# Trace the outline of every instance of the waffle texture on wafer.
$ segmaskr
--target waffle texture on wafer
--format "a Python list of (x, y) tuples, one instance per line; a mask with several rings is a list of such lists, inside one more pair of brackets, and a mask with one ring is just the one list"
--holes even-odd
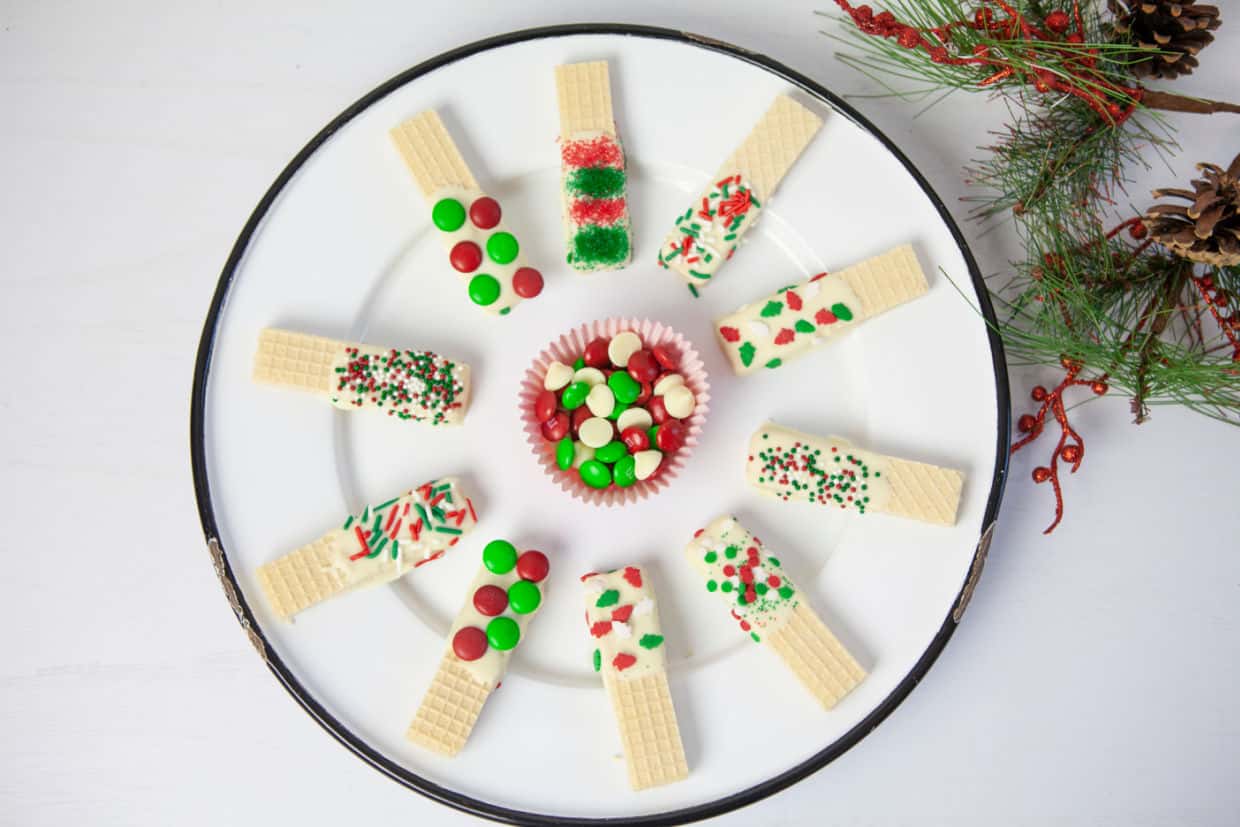
[(474, 505), (455, 476), (434, 480), (347, 518), (342, 525), (314, 541), (258, 568), (258, 580), (272, 610), (282, 619), (288, 620), (298, 613), (337, 594), (388, 582), (443, 555), (478, 523)]
[(956, 521), (964, 477), (960, 471), (886, 456), (855, 447), (841, 437), (812, 435), (767, 422), (750, 439), (746, 473), (748, 482), (762, 494), (788, 501), (807, 502), (861, 513), (880, 512), (940, 525), (953, 525)]
[(634, 565), (605, 573), (591, 573), (581, 577), (585, 596), (586, 623), (595, 646), (593, 661), (595, 670), (600, 672), (618, 725), (631, 787), (639, 790), (680, 780), (687, 776), (688, 768), (667, 680), (664, 642), (653, 591), (646, 572)]
[(724, 600), (743, 632), (778, 655), (802, 684), (824, 708), (831, 708), (865, 678), (865, 672), (805, 601), (804, 597), (785, 572), (779, 559), (771, 555), (759, 540), (733, 517), (725, 515), (717, 518), (696, 533), (684, 550), (688, 561), (704, 578), (706, 589)]

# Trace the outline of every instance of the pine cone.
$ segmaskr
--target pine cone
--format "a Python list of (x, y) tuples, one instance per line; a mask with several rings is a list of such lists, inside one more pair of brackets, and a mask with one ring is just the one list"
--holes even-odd
[(1149, 208), (1144, 219), (1152, 239), (1179, 255), (1190, 260), (1220, 266), (1240, 265), (1240, 154), (1226, 171), (1214, 164), (1199, 163), (1196, 167), (1204, 173), (1203, 178), (1193, 181), (1193, 191), (1178, 189), (1160, 189), (1152, 191), (1155, 198), (1173, 197), (1187, 200), (1191, 204), (1160, 204)]
[(1221, 25), (1219, 7), (1211, 5), (1197, 5), (1195, 0), (1108, 0), (1108, 7), (1115, 16), (1114, 29), (1117, 35), (1125, 37), (1149, 53), (1130, 64), (1131, 71), (1137, 76), (1170, 79), (1189, 74), (1198, 66), (1197, 53), (1214, 41), (1214, 36), (1210, 33)]

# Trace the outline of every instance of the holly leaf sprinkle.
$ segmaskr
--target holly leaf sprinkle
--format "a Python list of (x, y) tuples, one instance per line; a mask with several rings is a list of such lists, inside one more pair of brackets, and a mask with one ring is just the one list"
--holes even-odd
[(800, 311), (802, 307), (802, 300), (798, 294), (789, 289), (785, 295), (785, 299), (787, 302), (789, 308), (794, 311)]
[(846, 322), (853, 320), (853, 313), (848, 307), (848, 306), (842, 303), (837, 303), (832, 305), (831, 312), (839, 319)]
[(747, 341), (742, 343), (739, 349), (739, 354), (743, 365), (747, 367), (752, 364), (755, 354), (755, 346), (750, 342)]
[(783, 309), (783, 303), (781, 302), (772, 300), (767, 302), (760, 312), (761, 317), (773, 317), (779, 315)]
[(615, 589), (610, 589), (603, 592), (598, 599), (595, 607), (602, 608), (614, 605), (619, 601), (619, 591)]
[(796, 331), (803, 333), (813, 333), (816, 328), (814, 324), (807, 320), (803, 319), (797, 321), (794, 327)]
[(651, 634), (644, 634), (639, 641), (639, 645), (646, 649), (654, 649), (661, 645), (664, 639), (661, 635)]
[(640, 569), (631, 566), (625, 568), (623, 575), (624, 580), (635, 588), (640, 588), (642, 585), (642, 579)]
[(622, 671), (632, 666), (636, 663), (636, 656), (626, 653), (620, 653), (615, 656), (612, 662), (617, 671)]
[(593, 653), (593, 665), (594, 671), (599, 672), (601, 669), (601, 652), (599, 649), (595, 649)]
[(719, 328), (719, 333), (724, 340), (733, 343), (739, 341), (740, 335), (738, 328), (724, 325)]

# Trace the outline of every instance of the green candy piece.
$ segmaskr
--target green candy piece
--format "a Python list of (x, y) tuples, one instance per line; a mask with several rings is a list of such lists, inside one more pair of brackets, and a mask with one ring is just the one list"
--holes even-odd
[(606, 417), (611, 420), (618, 420), (620, 414), (629, 408), (629, 404), (616, 401), (610, 414)]
[(556, 465), (562, 470), (566, 470), (571, 467), (575, 453), (573, 442), (571, 436), (566, 436), (557, 443), (556, 452)]
[(591, 459), (582, 463), (579, 469), (579, 473), (583, 482), (595, 489), (603, 489), (612, 483), (612, 474), (606, 465), (595, 459)]
[(725, 557), (729, 559), (734, 559), (737, 555), (739, 550), (737, 546), (733, 545), (729, 545), (729, 546), (725, 548)]
[(656, 648), (663, 643), (664, 639), (661, 635), (653, 634), (645, 634), (640, 638), (639, 643), (640, 646), (647, 649), (652, 649)]
[(743, 364), (746, 367), (750, 366), (754, 358), (756, 349), (752, 343), (747, 341), (742, 343), (738, 350), (740, 356)]
[(625, 371), (617, 371), (608, 378), (607, 383), (613, 392), (617, 400), (627, 405), (633, 403), (641, 393), (641, 385)]
[(657, 444), (656, 442), (657, 434), (659, 429), (659, 425), (653, 425), (648, 429), (647, 433), (651, 446), (655, 446)]
[(593, 661), (594, 671), (599, 672), (601, 669), (601, 652), (599, 649), (595, 649), (593, 655)]
[(713, 592), (717, 590), (718, 586), (717, 582), (712, 579), (707, 581), (706, 587), (708, 591)]
[(733, 587), (732, 582), (724, 580), (721, 585), (722, 592), (728, 593), (732, 591)]
[(619, 600), (619, 591), (615, 589), (610, 589), (603, 592), (597, 600), (596, 605), (597, 608), (606, 608), (617, 604)]
[(526, 580), (520, 580), (510, 586), (507, 592), (510, 607), (516, 614), (527, 614), (536, 610), (541, 602), (541, 593), (535, 584)]
[(435, 203), (432, 209), (432, 219), (437, 228), (445, 232), (453, 232), (457, 230), (464, 224), (466, 217), (466, 211), (463, 205), (458, 200), (451, 198), (444, 198)]
[(626, 454), (615, 462), (613, 470), (614, 481), (616, 485), (622, 488), (628, 487), (632, 485), (636, 482), (635, 458), (630, 455)]
[(507, 264), (513, 261), (518, 255), (519, 247), (517, 240), (510, 232), (496, 232), (489, 237), (486, 243), (487, 254), (495, 262), (501, 264)]
[(767, 302), (766, 304), (760, 312), (761, 317), (773, 317), (779, 315), (783, 309), (783, 303), (781, 302), (772, 300)]
[(584, 404), (591, 388), (589, 384), (583, 381), (570, 383), (562, 392), (561, 403), (567, 410), (574, 410)]
[(846, 322), (851, 321), (854, 317), (852, 311), (843, 303), (832, 304), (831, 311), (839, 320)]
[(617, 440), (614, 440), (595, 450), (594, 458), (603, 463), (612, 464), (616, 462), (627, 454), (627, 448), (624, 443)]
[(802, 333), (813, 333), (816, 329), (814, 324), (804, 319), (799, 319), (794, 326), (795, 330)]
[(485, 273), (481, 273), (474, 276), (469, 282), (468, 291), (470, 298), (474, 303), (483, 306), (487, 306), (495, 302), (499, 297), (501, 288), (499, 282), (494, 276)]
[(786, 599), (790, 599), (793, 595), (793, 589), (788, 586), (781, 586), (778, 591), (781, 598)]
[(585, 367), (584, 357), (579, 357), (573, 362), (573, 367), (574, 371), (579, 370)]
[(704, 561), (708, 564), (714, 564), (717, 560), (717, 556), (716, 552), (712, 551), (708, 551), (704, 556)]
[(487, 624), (486, 632), (489, 645), (500, 651), (512, 650), (518, 644), (520, 637), (520, 630), (516, 621), (509, 617), (501, 616), (493, 619)]
[(515, 548), (510, 542), (501, 539), (492, 541), (484, 547), (483, 556), (483, 563), (488, 570), (496, 574), (504, 574), (510, 571), (515, 567), (517, 560), (517, 552)]

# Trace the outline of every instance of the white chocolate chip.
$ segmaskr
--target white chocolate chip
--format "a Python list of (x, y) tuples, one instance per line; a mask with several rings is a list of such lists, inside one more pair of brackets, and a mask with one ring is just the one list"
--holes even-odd
[(754, 320), (749, 320), (747, 325), (751, 335), (757, 338), (768, 338), (770, 335), (769, 327), (764, 323)]
[(579, 440), (574, 442), (574, 457), (572, 467), (577, 469), (587, 460), (593, 459), (594, 455), (594, 448), (585, 445)]
[(544, 379), (544, 390), (557, 391), (565, 387), (572, 381), (574, 374), (572, 367), (563, 363), (554, 360), (547, 368)]
[(583, 367), (575, 372), (572, 377), (572, 382), (584, 382), (592, 387), (601, 384), (605, 383), (606, 376), (599, 369), (591, 367)]
[(635, 460), (635, 475), (638, 480), (644, 480), (653, 475), (659, 466), (663, 457), (662, 452), (655, 450), (641, 451), (633, 455)]
[(691, 415), (695, 407), (695, 396), (686, 386), (680, 385), (672, 388), (664, 395), (664, 405), (668, 414), (677, 419), (685, 419)]
[(580, 426), (578, 432), (581, 442), (591, 448), (597, 449), (607, 444), (611, 441), (613, 433), (613, 427), (611, 422), (601, 417), (592, 417), (585, 420)]
[(612, 625), (611, 629), (618, 639), (630, 639), (632, 635), (632, 631), (626, 622), (619, 621), (612, 621)]
[(665, 375), (658, 380), (652, 389), (655, 396), (661, 396), (667, 393), (667, 391), (676, 386), (683, 386), (684, 382), (684, 377), (678, 373), (671, 373)]
[(586, 404), (591, 413), (596, 417), (606, 417), (611, 414), (615, 406), (615, 396), (610, 387), (605, 384), (596, 384), (591, 389), (586, 399)]
[(625, 331), (612, 338), (608, 348), (608, 355), (611, 362), (617, 367), (625, 368), (631, 355), (642, 348), (642, 340), (637, 334), (630, 331)]
[(618, 416), (617, 423), (618, 430), (622, 433), (630, 427), (639, 427), (644, 430), (648, 429), (654, 424), (650, 414), (646, 409), (639, 407), (629, 407)]

